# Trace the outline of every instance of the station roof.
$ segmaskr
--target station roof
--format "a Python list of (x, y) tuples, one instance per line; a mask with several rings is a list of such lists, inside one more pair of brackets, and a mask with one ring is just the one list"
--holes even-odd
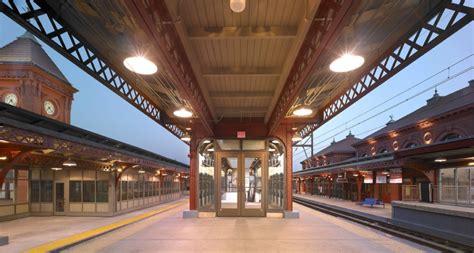
[[(356, 152), (356, 150), (352, 145), (357, 142), (361, 140), (362, 139), (357, 138), (351, 133), (349, 133), (345, 138), (341, 140), (336, 142), (335, 140), (327, 147), (321, 150), (312, 156), (312, 157), (316, 157), (323, 156), (334, 153), (352, 153)], [(310, 159), (312, 158), (307, 158)]]
[(177, 161), (160, 155), (134, 146), (129, 144), (106, 137), (74, 126), (39, 115), (35, 113), (2, 103), (0, 103), (0, 121), (2, 125), (7, 125), (16, 128), (47, 135), (89, 146), (102, 149), (152, 161), (159, 164), (176, 168), (185, 169), (189, 169), (189, 165)]
[[(291, 124), (301, 133), (307, 134), (353, 103), (472, 20), (471, 9), (462, 2), (454, 3), (446, 1), (401, 1), (358, 0), (298, 1), (290, 0), (268, 1), (246, 0), (246, 8), (240, 13), (232, 12), (228, 1), (217, 0), (201, 1), (149, 1), (141, 0), (119, 1), (65, 1), (48, 0), (34, 2), (41, 7), (28, 13), (8, 14), (33, 29), (38, 15), (46, 14), (61, 26), (51, 31), (37, 31), (39, 36), (108, 87), (177, 136), (181, 136), (190, 128), (204, 129), (210, 137), (221, 120), (227, 118), (250, 118), (254, 122), (263, 122), (269, 135), (273, 134), (281, 123)], [(364, 66), (354, 71), (342, 74), (329, 71), (329, 63), (348, 51), (365, 57)], [(124, 58), (143, 54), (158, 66), (158, 72), (149, 76), (138, 75), (127, 70), (123, 64)], [(192, 119), (180, 119), (173, 115), (174, 110), (185, 105), (195, 113)], [(314, 113), (306, 117), (296, 118), (291, 114), (300, 105), (311, 107)], [(55, 41), (60, 37), (74, 37), (71, 42), (61, 45)], [(440, 22), (442, 16), (452, 21), (447, 24)], [(117, 74), (124, 79), (115, 83)], [(16, 6), (16, 10), (26, 7)]]
[(440, 166), (434, 162), (434, 158), (444, 157), (449, 160), (443, 166), (466, 166), (467, 162), (471, 160), (474, 153), (474, 137), (470, 136), (463, 138), (429, 144), (414, 148), (407, 148), (391, 152), (377, 154), (373, 156), (360, 157), (356, 157), (332, 164), (321, 166), (293, 172), (294, 177), (316, 175), (329, 172), (333, 173), (337, 173), (345, 171), (381, 169), (402, 167), (407, 161), (414, 162), (421, 162), (426, 166), (433, 168), (439, 168)]
[(59, 79), (69, 84), (67, 79), (48, 55), (44, 50), (37, 39), (31, 33), (27, 31), (22, 35), (15, 40), (1, 48), (0, 49), (0, 64), (30, 64), (35, 66), (50, 74)]
[(442, 115), (451, 111), (459, 109), (474, 103), (474, 80), (470, 80), (469, 86), (454, 92), (445, 96), (440, 96), (436, 91), (432, 98), (428, 99), (426, 105), (403, 117), (398, 120), (388, 123), (387, 126), (375, 132), (364, 138), (364, 140), (376, 138), (376, 137), (387, 134), (391, 131), (398, 130), (402, 128), (414, 125), (430, 119), (437, 116)]

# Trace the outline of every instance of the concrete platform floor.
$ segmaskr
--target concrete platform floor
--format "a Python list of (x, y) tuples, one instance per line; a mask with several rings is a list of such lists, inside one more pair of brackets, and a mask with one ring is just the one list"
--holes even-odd
[(9, 245), (0, 246), (0, 253), (6, 252), (10, 253), (17, 252), (23, 252), (28, 249), (42, 244), (60, 239), (119, 221), (124, 219), (134, 217), (152, 211), (181, 202), (184, 206), (188, 199), (183, 199), (162, 204), (148, 208), (139, 210), (121, 215), (112, 217), (73, 217), (59, 216), (37, 217), (28, 217), (10, 221), (0, 222), (0, 235), (4, 235), (9, 236)]
[(295, 209), (300, 211), (300, 219), (262, 218), (216, 218), (182, 219), (182, 212), (188, 206), (183, 204), (182, 206), (94, 239), (69, 249), (68, 252), (247, 252), (380, 252), (435, 252), (434, 250), (380, 232), (348, 221), (321, 213), (296, 204)]
[(363, 206), (353, 201), (337, 199), (325, 197), (317, 195), (301, 194), (293, 194), (296, 196), (313, 200), (322, 203), (338, 206), (344, 208), (366, 213), (373, 215), (382, 217), (387, 218), (392, 218), (392, 208), (391, 204), (385, 203), (385, 207), (378, 205), (373, 207), (367, 206)]

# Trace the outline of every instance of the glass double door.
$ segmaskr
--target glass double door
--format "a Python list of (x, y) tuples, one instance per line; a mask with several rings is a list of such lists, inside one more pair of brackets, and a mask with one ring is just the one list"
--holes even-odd
[(266, 193), (265, 188), (266, 182), (267, 166), (264, 152), (217, 152), (217, 177), (218, 181), (217, 188), (217, 216), (265, 216), (265, 205), (264, 205)]

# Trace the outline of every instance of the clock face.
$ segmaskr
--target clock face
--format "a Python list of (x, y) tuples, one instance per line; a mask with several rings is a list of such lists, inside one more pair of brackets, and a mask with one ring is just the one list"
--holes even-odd
[(55, 112), (55, 107), (53, 103), (51, 101), (47, 100), (44, 103), (44, 108), (45, 112), (49, 115), (53, 115)]
[(8, 93), (4, 98), (4, 102), (8, 104), (13, 106), (17, 106), (18, 102), (18, 98), (16, 94), (12, 93)]

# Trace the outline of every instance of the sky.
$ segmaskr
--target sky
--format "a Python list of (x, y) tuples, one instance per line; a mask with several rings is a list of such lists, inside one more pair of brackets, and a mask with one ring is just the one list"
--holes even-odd
[[(351, 131), (357, 138), (362, 138), (379, 129), (389, 121), (391, 116), (396, 120), (426, 104), (426, 100), (432, 96), (436, 87), (440, 95), (445, 95), (467, 86), (469, 80), (474, 79), (473, 70), (460, 74), (459, 73), (474, 65), (474, 25), (471, 23), (436, 47), (324, 125), (317, 129), (314, 133), (314, 140), (315, 152), (328, 146), (333, 139), (337, 141), (342, 139)], [(72, 108), (71, 124), (145, 149), (185, 163), (189, 164), (188, 153), (190, 148), (158, 124), (139, 111), (56, 52), (43, 43), (43, 47), (73, 86), (79, 90), (75, 95)], [(17, 37), (24, 33), (24, 29), (4, 15), (0, 13), (0, 47), (12, 41)], [(300, 163), (307, 155), (299, 148), (294, 150), (294, 171), (302, 169)], [(409, 91), (390, 99), (407, 88)], [(464, 58), (462, 62), (454, 64)]]

